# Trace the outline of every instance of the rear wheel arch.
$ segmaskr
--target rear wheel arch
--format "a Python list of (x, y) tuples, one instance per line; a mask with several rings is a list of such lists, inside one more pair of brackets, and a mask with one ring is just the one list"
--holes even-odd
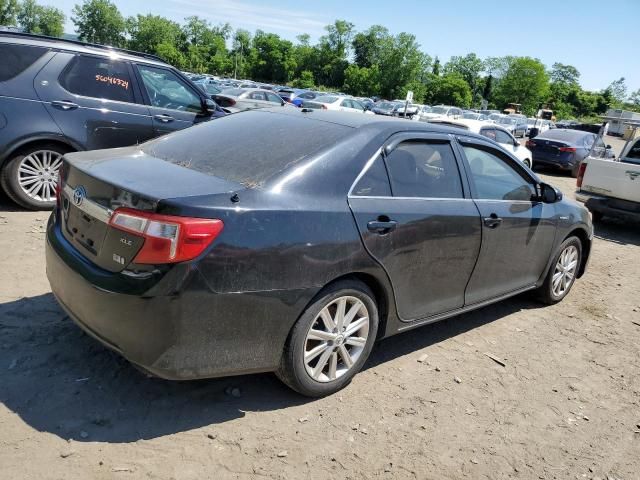
[(78, 151), (83, 149), (69, 141), (61, 139), (60, 137), (48, 137), (41, 137), (28, 139), (13, 146), (5, 152), (0, 163), (0, 167), (4, 166), (5, 163), (14, 157), (34, 147), (44, 146), (53, 144), (71, 151)]

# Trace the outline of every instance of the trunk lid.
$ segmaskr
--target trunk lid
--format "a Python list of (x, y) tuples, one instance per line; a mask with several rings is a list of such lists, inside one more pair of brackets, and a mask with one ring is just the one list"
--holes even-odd
[(108, 224), (114, 210), (122, 206), (150, 212), (156, 212), (159, 202), (163, 200), (230, 192), (242, 187), (238, 184), (209, 175), (147, 155), (134, 146), (125, 148), (68, 154), (65, 158), (61, 173), (62, 187), (60, 202), (60, 225), (63, 235), (81, 254), (100, 267), (111, 272), (120, 272), (129, 265), (144, 243), (144, 238), (112, 227)]

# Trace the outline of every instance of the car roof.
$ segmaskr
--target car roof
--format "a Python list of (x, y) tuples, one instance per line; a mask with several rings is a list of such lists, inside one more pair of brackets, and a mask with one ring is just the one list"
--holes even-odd
[(28, 45), (63, 51), (96, 55), (117, 59), (133, 61), (162, 66), (169, 66), (160, 57), (150, 54), (108, 46), (89, 43), (80, 41), (25, 33), (0, 31), (0, 43)]

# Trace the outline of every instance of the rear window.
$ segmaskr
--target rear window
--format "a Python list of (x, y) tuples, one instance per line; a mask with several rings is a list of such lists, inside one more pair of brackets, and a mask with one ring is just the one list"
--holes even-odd
[(575, 130), (559, 129), (553, 129), (545, 132), (537, 137), (536, 138), (540, 139), (557, 140), (561, 141), (574, 143), (581, 142), (584, 137), (588, 135), (587, 133)]
[[(322, 149), (332, 145), (353, 131), (352, 127), (314, 120), (294, 115), (287, 115), (265, 112), (251, 111), (232, 115), (183, 130), (148, 142), (142, 145), (142, 149), (145, 153), (199, 172), (240, 183), (246, 186), (258, 186), (270, 177), (294, 165), (306, 157)], [(304, 141), (292, 141), (292, 139), (304, 139)]]
[(2, 43), (0, 46), (0, 57), (3, 61), (0, 61), (0, 82), (6, 81), (15, 77), (24, 71), (46, 53), (48, 50), (44, 48), (24, 45), (8, 44)]

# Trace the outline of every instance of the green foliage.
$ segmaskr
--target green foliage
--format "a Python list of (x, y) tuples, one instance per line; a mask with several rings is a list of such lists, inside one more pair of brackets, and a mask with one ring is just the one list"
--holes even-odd
[(125, 29), (125, 21), (115, 4), (108, 0), (85, 0), (83, 4), (74, 6), (72, 20), (76, 27), (80, 39), (91, 42), (116, 46), (123, 46), (125, 43), (124, 35)]
[(456, 74), (462, 77), (470, 87), (473, 93), (477, 92), (480, 81), (480, 75), (484, 68), (484, 64), (481, 59), (477, 57), (473, 52), (465, 56), (455, 56), (451, 57), (450, 61), (445, 64), (443, 71), (445, 75), (450, 74)]
[(626, 78), (622, 77), (614, 81), (607, 87), (606, 91), (610, 92), (610, 95), (612, 99), (612, 105), (616, 107), (621, 107), (624, 103), (626, 99), (627, 95), (627, 88), (625, 83), (625, 79)]
[(379, 81), (380, 77), (380, 71), (377, 65), (374, 65), (370, 67), (360, 67), (355, 64), (350, 64), (345, 71), (345, 79), (343, 89), (348, 93), (360, 96), (370, 96), (379, 94), (380, 90), (380, 85)]
[(253, 64), (251, 72), (253, 79), (260, 81), (271, 81), (279, 83), (286, 83), (293, 79), (293, 75), (295, 71), (296, 65), (293, 55), (293, 45), (291, 41), (283, 40), (277, 35), (272, 33), (266, 33), (258, 30), (254, 36), (253, 43), (254, 54), (252, 58)]
[(494, 97), (496, 104), (505, 106), (509, 103), (518, 103), (522, 105), (523, 111), (530, 115), (536, 112), (540, 103), (546, 100), (549, 94), (549, 78), (544, 65), (539, 60), (528, 57), (517, 57), (509, 61), (509, 66), (498, 84)]
[(172, 45), (177, 49), (183, 47), (186, 40), (179, 24), (159, 16), (149, 14), (145, 16), (139, 14), (135, 17), (129, 17), (126, 21), (126, 30), (129, 37), (127, 44), (130, 49), (143, 52), (157, 54), (159, 44), (168, 44)]
[(16, 23), (16, 17), (18, 13), (19, 9), (18, 0), (0, 0), (0, 25), (10, 26), (14, 26)]
[(472, 100), (472, 94), (471, 89), (463, 77), (456, 73), (451, 73), (440, 77), (432, 75), (427, 86), (427, 101), (432, 104), (442, 104), (453, 105), (465, 108), (470, 107)]
[(305, 70), (301, 72), (301, 76), (293, 80), (291, 84), (294, 88), (307, 89), (313, 89), (315, 86), (313, 74), (310, 70)]
[(62, 11), (54, 7), (40, 5), (34, 0), (25, 0), (20, 6), (17, 16), (18, 24), (28, 33), (33, 33), (57, 37), (63, 36), (64, 28), (65, 17)]

